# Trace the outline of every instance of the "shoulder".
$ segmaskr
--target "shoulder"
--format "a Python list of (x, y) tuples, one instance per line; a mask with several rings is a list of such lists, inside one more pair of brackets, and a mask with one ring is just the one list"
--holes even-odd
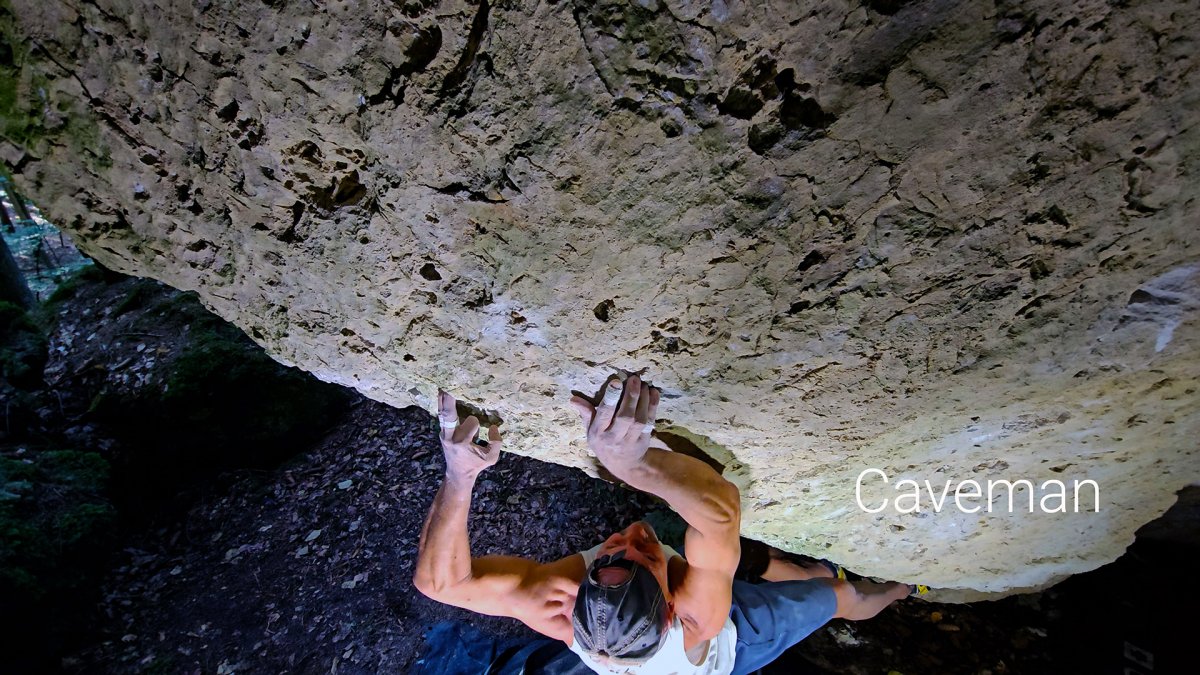
[(726, 570), (700, 567), (685, 560), (681, 557), (670, 559), (668, 572), (672, 588), (674, 610), (683, 626), (685, 637), (685, 643), (688, 648), (718, 635), (724, 627), (732, 604), (732, 573)]

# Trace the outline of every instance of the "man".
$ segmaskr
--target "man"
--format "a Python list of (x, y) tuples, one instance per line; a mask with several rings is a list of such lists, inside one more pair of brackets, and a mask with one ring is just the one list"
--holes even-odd
[(502, 446), (498, 427), (490, 427), (486, 444), (474, 440), (481, 424), (473, 416), (459, 423), (452, 395), (439, 393), (441, 440), (447, 463), (446, 475), (422, 531), (414, 584), (432, 599), (485, 614), (516, 618), (543, 635), (561, 641), (589, 668), (598, 673), (741, 674), (756, 671), (835, 616), (855, 620), (872, 617), (892, 602), (909, 594), (909, 587), (896, 583), (846, 582), (779, 560), (770, 560), (761, 576), (771, 583), (756, 585), (733, 580), (739, 563), (740, 498), (737, 488), (702, 461), (671, 451), (651, 435), (660, 393), (631, 374), (619, 392), (609, 383), (601, 392), (599, 405), (576, 395), (571, 402), (585, 424), (589, 449), (612, 474), (627, 484), (665, 500), (688, 524), (684, 539), (685, 558), (659, 542), (651, 526), (638, 521), (592, 549), (544, 564), (529, 559), (501, 556), (471, 557), (467, 523), (472, 490), (479, 473), (496, 462)]

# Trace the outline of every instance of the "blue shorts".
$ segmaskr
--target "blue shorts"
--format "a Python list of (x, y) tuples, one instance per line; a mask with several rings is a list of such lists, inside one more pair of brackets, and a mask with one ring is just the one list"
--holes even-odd
[(737, 629), (736, 657), (733, 675), (744, 675), (755, 671), (774, 661), (787, 649), (817, 630), (834, 616), (837, 606), (836, 594), (830, 585), (820, 580), (809, 580), (762, 583), (758, 585), (736, 580), (732, 584), (733, 601), (730, 616)]

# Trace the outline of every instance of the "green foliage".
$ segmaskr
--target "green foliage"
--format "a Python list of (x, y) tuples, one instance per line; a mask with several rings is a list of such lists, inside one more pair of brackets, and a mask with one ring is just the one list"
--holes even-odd
[(76, 601), (80, 594), (94, 587), (101, 553), (112, 538), (115, 514), (106, 496), (109, 475), (107, 462), (96, 453), (67, 450), (27, 452), (28, 458), (17, 456), (0, 456), (0, 596), (16, 615), (30, 617), (56, 606)]
[(24, 309), (14, 304), (0, 301), (0, 373), (6, 381), (19, 388), (28, 389), (40, 386), (47, 357), (47, 340), (43, 332)]
[(54, 484), (73, 488), (83, 491), (92, 492), (102, 490), (107, 484), (110, 476), (109, 463), (95, 452), (63, 451), (46, 451), (38, 454), (38, 467), (43, 477)]
[(90, 620), (107, 557), (115, 538), (115, 512), (107, 497), (109, 474), (107, 462), (96, 453), (67, 450), (26, 450), (17, 454), (0, 454), (0, 631), (17, 649), (0, 651), (0, 672), (45, 672), (54, 665), (63, 645), (78, 636)]

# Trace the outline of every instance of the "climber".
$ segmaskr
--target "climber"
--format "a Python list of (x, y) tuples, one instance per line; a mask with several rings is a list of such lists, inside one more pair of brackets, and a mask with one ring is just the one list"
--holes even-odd
[[(439, 392), (439, 423), (447, 467), (444, 481), (434, 500), (421, 535), (414, 583), (421, 592), (438, 601), (486, 614), (512, 617), (560, 643), (539, 657), (557, 664), (545, 670), (524, 668), (510, 672), (583, 672), (578, 661), (598, 673), (749, 673), (761, 668), (835, 616), (856, 621), (874, 616), (891, 603), (910, 594), (910, 587), (899, 583), (852, 582), (833, 577), (838, 568), (806, 567), (761, 554), (743, 562), (739, 545), (740, 499), (737, 488), (705, 463), (669, 449), (652, 434), (660, 392), (631, 374), (620, 389), (609, 381), (595, 402), (576, 395), (570, 402), (584, 421), (589, 449), (612, 474), (629, 485), (662, 498), (687, 522), (683, 556), (659, 542), (654, 529), (644, 522), (635, 523), (590, 549), (549, 563), (504, 556), (471, 557), (467, 525), (472, 489), (479, 474), (498, 460), (501, 448), (500, 430), (491, 425), (486, 443), (474, 440), (481, 426), (475, 416), (459, 421), (453, 396)], [(765, 583), (757, 585), (734, 579), (741, 561), (743, 569), (754, 563)]]

